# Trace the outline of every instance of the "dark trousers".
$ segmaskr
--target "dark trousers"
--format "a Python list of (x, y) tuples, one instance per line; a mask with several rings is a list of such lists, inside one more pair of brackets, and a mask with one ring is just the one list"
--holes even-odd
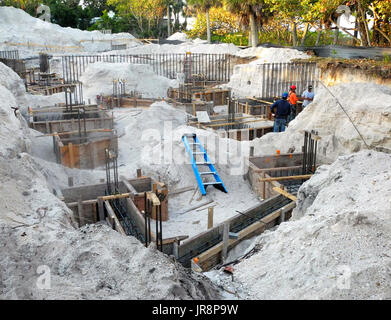
[(295, 119), (296, 115), (296, 105), (291, 105), (291, 113), (288, 118), (288, 122), (293, 121), (291, 120)]

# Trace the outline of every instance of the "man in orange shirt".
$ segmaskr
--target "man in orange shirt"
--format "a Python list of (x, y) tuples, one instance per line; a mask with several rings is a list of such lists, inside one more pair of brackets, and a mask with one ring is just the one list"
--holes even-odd
[(288, 100), (291, 105), (291, 114), (289, 118), (289, 121), (293, 120), (295, 118), (296, 114), (296, 109), (297, 103), (299, 99), (297, 97), (295, 92), (296, 88), (295, 84), (290, 87), (289, 95), (289, 99)]

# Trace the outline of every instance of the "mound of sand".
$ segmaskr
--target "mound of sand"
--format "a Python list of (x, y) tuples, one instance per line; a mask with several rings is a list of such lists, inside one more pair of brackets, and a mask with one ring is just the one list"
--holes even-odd
[(366, 146), (350, 120), (350, 118), (363, 137), (367, 145), (375, 147), (391, 148), (391, 88), (371, 83), (351, 83), (338, 85), (329, 88), (338, 99), (349, 116), (349, 118), (337, 103), (336, 99), (323, 87), (315, 88), (315, 100), (301, 112), (289, 125), (288, 129), (283, 133), (270, 133), (258, 139), (253, 140), (252, 144), (255, 148), (255, 155), (274, 154), (277, 149), (286, 152), (294, 145), (296, 152), (300, 152), (303, 142), (303, 130), (313, 130), (318, 131), (321, 137), (318, 148), (318, 156), (321, 161), (331, 163), (340, 155), (344, 155), (359, 151)]
[(110, 50), (111, 46), (111, 40), (115, 42), (125, 41), (130, 46), (141, 45), (131, 34), (127, 33), (109, 34), (104, 34), (98, 31), (84, 31), (72, 28), (64, 28), (56, 24), (50, 23), (31, 16), (23, 10), (11, 7), (0, 7), (0, 40), (1, 46), (5, 49), (20, 49), (22, 55), (29, 55), (29, 52), (38, 52), (47, 48), (52, 51), (61, 52), (75, 52), (88, 51), (92, 52)]
[(298, 196), (298, 207), (294, 210), (293, 219), (280, 225), (276, 231), (267, 231), (256, 240), (255, 246), (257, 253), (235, 266), (235, 282), (230, 281), (242, 298), (257, 299), (391, 299), (390, 251), (391, 247), (391, 155), (370, 151), (361, 152), (341, 157), (331, 165), (320, 167), (315, 175), (301, 187)]
[[(193, 273), (151, 247), (147, 248), (133, 237), (125, 237), (103, 225), (87, 225), (80, 229), (75, 228), (73, 213), (51, 191), (54, 187), (51, 183), (51, 167), (46, 167), (45, 162), (34, 159), (27, 153), (26, 142), (29, 142), (29, 135), (23, 119), (15, 117), (11, 108), (17, 105), (14, 95), (0, 84), (0, 177), (1, 181), (0, 192), (4, 196), (0, 198), (0, 245), (1, 249), (0, 278), (0, 299), (213, 299), (220, 298), (217, 288), (204, 277)], [(42, 271), (50, 278), (50, 282), (40, 282)]]
[(144, 98), (163, 98), (167, 96), (167, 91), (169, 87), (177, 87), (178, 85), (177, 81), (168, 79), (155, 73), (150, 65), (119, 63), (96, 62), (88, 66), (80, 79), (83, 84), (83, 91), (84, 99), (90, 99), (95, 102), (96, 95), (104, 94), (105, 95), (112, 95), (113, 91), (113, 80), (124, 79), (126, 86), (126, 93), (133, 91), (141, 93)]
[(285, 48), (266, 48), (258, 47), (256, 48), (250, 48), (239, 51), (234, 54), (240, 57), (254, 57), (257, 59), (247, 64), (241, 64), (234, 67), (233, 73), (230, 79), (230, 82), (222, 86), (222, 87), (231, 89), (232, 93), (235, 97), (262, 97), (262, 92), (263, 84), (261, 75), (263, 71), (263, 64), (268, 63), (287, 63), (294, 59), (300, 59), (310, 58), (307, 54), (295, 49)]

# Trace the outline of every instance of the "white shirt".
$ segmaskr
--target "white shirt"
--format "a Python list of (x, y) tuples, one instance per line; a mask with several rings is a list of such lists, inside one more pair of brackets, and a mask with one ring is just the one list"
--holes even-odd
[[(313, 99), (315, 94), (314, 93), (313, 91), (310, 92), (307, 90), (303, 92), (302, 97), (304, 98), (308, 98)], [(311, 100), (304, 100), (302, 106), (305, 107), (313, 101)]]

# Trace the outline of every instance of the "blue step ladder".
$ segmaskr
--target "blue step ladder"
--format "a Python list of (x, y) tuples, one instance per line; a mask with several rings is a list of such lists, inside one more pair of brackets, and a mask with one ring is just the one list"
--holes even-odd
[[(205, 150), (199, 140), (196, 134), (186, 134), (182, 136), (182, 137), (186, 150), (189, 154), (192, 167), (200, 190), (202, 195), (206, 195), (206, 189), (209, 185), (213, 185), (216, 188), (226, 193), (228, 192), (224, 185), (215, 168), (209, 158)], [(208, 182), (204, 182), (201, 178), (205, 176), (213, 176), (216, 181)], [(199, 171), (198, 166), (206, 167), (210, 171)], [(202, 160), (198, 160), (197, 156), (202, 156)]]

